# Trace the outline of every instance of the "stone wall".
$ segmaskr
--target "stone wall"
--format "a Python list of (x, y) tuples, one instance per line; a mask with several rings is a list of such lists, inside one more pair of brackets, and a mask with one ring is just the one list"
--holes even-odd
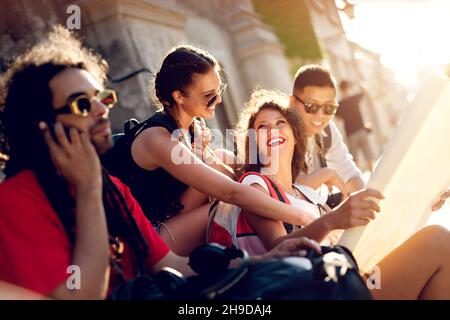
[[(183, 42), (202, 47), (212, 53), (224, 68), (224, 80), (228, 83), (228, 89), (224, 96), (222, 108), (217, 109), (216, 119), (208, 122), (210, 126), (224, 129), (233, 126), (236, 121), (236, 116), (247, 99), (250, 92), (256, 86), (275, 88), (285, 91), (290, 90), (291, 80), (288, 64), (281, 46), (272, 29), (261, 22), (260, 18), (254, 11), (251, 1), (247, 0), (89, 0), (78, 1), (62, 0), (50, 1), (40, 0), (2, 0), (0, 14), (0, 52), (4, 61), (37, 41), (56, 23), (64, 23), (68, 16), (66, 9), (71, 3), (81, 6), (81, 29), (77, 32), (83, 36), (87, 45), (100, 52), (110, 63), (110, 78), (116, 79), (138, 69), (147, 68), (153, 72), (157, 71), (164, 56), (168, 49)], [(124, 82), (109, 84), (118, 91), (120, 103), (111, 113), (113, 129), (119, 131), (125, 119), (133, 117), (143, 120), (156, 110), (151, 100), (151, 76), (143, 73)]]

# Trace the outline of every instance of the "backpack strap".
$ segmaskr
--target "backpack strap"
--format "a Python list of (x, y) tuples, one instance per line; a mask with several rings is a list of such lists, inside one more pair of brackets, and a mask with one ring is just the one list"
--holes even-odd
[(266, 176), (261, 174), (261, 173), (253, 171), (252, 171), (244, 173), (239, 179), (238, 182), (242, 182), (244, 178), (248, 176), (249, 175), (255, 175), (261, 177), (264, 181), (269, 190), (270, 196), (284, 203), (290, 204), (290, 202), (283, 190), (274, 181)]
[(124, 123), (124, 134), (128, 136), (130, 133), (131, 135), (131, 130), (137, 126), (141, 125), (140, 124), (138, 120), (134, 118), (133, 118), (126, 120)]
[[(272, 197), (277, 198), (280, 201), (287, 204), (290, 204), (290, 202), (282, 188), (274, 181), (268, 177), (266, 176), (262, 176), (262, 177), (269, 186), (273, 189), (275, 194), (271, 194)], [(275, 196), (276, 193), (276, 197)]]
[[(247, 172), (240, 177), (239, 182), (241, 182), (246, 176), (251, 174), (256, 175), (262, 178), (265, 182), (269, 190), (270, 194), (271, 197), (277, 199), (282, 202), (288, 204), (290, 204), (290, 202), (282, 188), (274, 181), (268, 177), (258, 172)], [(289, 233), (293, 231), (293, 225), (286, 223), (282, 222), (288, 234)]]
[(327, 125), (324, 130), (327, 135), (323, 140), (323, 147), (327, 152), (330, 149), (332, 141), (332, 135), (330, 125)]
[(130, 147), (132, 143), (133, 143), (135, 139), (143, 130), (147, 128), (150, 123), (151, 118), (148, 119), (142, 122), (140, 122), (136, 119), (134, 118), (130, 118), (124, 122), (124, 130), (123, 134), (126, 138), (127, 143)]
[[(272, 181), (267, 177), (258, 172), (253, 171), (249, 171), (240, 176), (237, 182), (241, 183), (245, 177), (251, 175), (255, 175), (261, 177), (264, 181), (269, 191), (271, 197), (277, 199), (282, 202), (289, 204), (290, 203), (284, 192), (279, 188), (277, 184)], [(210, 238), (211, 232), (211, 227), (216, 216), (218, 211), (219, 205), (221, 201), (216, 199), (212, 204), (209, 210), (209, 214), (206, 235), (206, 240), (208, 243)], [(253, 235), (257, 235), (256, 234), (246, 234), (246, 236)], [(242, 236), (237, 234), (236, 234), (236, 237)]]
[(327, 212), (327, 210), (323, 205), (319, 203), (315, 203), (304, 193), (298, 188), (297, 189), (300, 193), (305, 199), (308, 202), (313, 205), (318, 207), (319, 208), (319, 212), (321, 216), (325, 213)]
[(325, 156), (329, 150), (331, 146), (332, 142), (332, 137), (331, 130), (329, 125), (327, 125), (324, 130), (326, 134), (326, 137), (322, 137), (318, 135), (315, 135), (315, 140), (317, 145), (323, 150), (324, 150), (324, 154), (320, 153), (318, 153), (319, 161), (322, 168), (327, 167), (327, 164)]

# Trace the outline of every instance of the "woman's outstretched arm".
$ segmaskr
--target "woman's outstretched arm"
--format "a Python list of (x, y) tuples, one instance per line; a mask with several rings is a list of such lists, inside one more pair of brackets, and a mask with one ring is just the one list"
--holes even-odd
[(160, 127), (153, 127), (145, 130), (137, 137), (132, 146), (132, 155), (135, 162), (144, 169), (152, 170), (161, 167), (177, 179), (201, 192), (209, 195), (214, 198), (233, 204), (259, 215), (272, 219), (282, 221), (293, 224), (303, 224), (305, 213), (297, 209), (265, 195), (249, 186), (243, 185), (234, 181), (230, 178), (205, 164), (192, 153), (186, 146), (175, 139), (173, 139), (168, 131)]

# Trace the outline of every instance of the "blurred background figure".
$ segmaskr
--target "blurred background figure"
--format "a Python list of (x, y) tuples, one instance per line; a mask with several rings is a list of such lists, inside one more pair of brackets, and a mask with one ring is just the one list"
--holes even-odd
[(370, 144), (368, 139), (368, 135), (371, 131), (371, 126), (369, 122), (365, 123), (360, 108), (360, 102), (365, 96), (365, 91), (360, 87), (359, 92), (355, 93), (352, 90), (352, 83), (345, 80), (340, 82), (339, 89), (340, 87), (341, 98), (336, 116), (342, 119), (344, 123), (347, 140), (347, 145), (351, 154), (353, 155), (355, 161), (360, 168), (363, 168), (363, 164), (359, 156), (359, 151), (361, 151), (364, 158), (366, 168), (365, 169), (371, 172), (373, 168), (372, 164), (373, 156)]

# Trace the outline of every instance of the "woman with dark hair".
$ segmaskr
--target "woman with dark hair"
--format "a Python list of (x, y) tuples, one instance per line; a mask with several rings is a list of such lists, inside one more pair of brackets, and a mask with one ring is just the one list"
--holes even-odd
[(196, 246), (205, 242), (205, 233), (210, 205), (209, 197), (215, 198), (241, 206), (263, 216), (296, 224), (304, 223), (310, 219), (299, 210), (273, 200), (269, 197), (261, 197), (256, 190), (233, 181), (229, 168), (216, 158), (213, 152), (206, 152), (207, 157), (217, 159), (207, 166), (206, 159), (202, 159), (204, 153), (197, 156), (192, 147), (190, 134), (196, 130), (195, 118), (210, 119), (214, 116), (214, 110), (222, 100), (221, 95), (224, 87), (219, 74), (221, 69), (214, 57), (201, 49), (185, 45), (174, 48), (167, 54), (155, 79), (155, 92), (162, 109), (147, 121), (144, 128), (137, 136), (131, 145), (132, 173), (127, 177), (121, 177), (129, 186), (134, 196), (139, 202), (148, 218), (152, 221), (162, 237), (172, 250), (181, 255), (188, 255)]
[[(304, 167), (304, 155), (306, 148), (304, 127), (295, 109), (289, 107), (288, 99), (276, 92), (261, 90), (253, 93), (250, 101), (242, 112), (238, 126), (239, 143), (245, 162), (238, 174), (246, 174), (241, 183), (253, 186), (262, 193), (271, 194), (269, 189), (275, 186), (282, 195), (282, 199), (291, 205), (316, 215), (317, 219), (302, 228), (289, 232), (283, 222), (265, 218), (243, 210), (242, 220), (234, 219), (247, 227), (245, 236), (254, 238), (246, 241), (239, 240), (241, 250), (245, 249), (252, 254), (262, 254), (284, 240), (304, 236), (321, 242), (332, 230), (343, 229), (366, 224), (375, 218), (375, 212), (379, 211), (378, 205), (367, 197), (371, 196), (381, 199), (381, 195), (373, 190), (363, 190), (352, 194), (335, 209), (321, 212), (323, 208), (314, 201), (313, 190), (305, 190), (303, 186), (295, 184), (296, 173)], [(372, 290), (373, 297), (377, 299), (450, 299), (450, 233), (444, 228), (437, 226), (429, 226), (416, 233), (376, 265), (381, 269), (381, 288)], [(258, 156), (270, 158), (270, 164), (265, 164), (259, 160), (257, 166), (248, 162), (249, 147), (249, 137), (254, 139), (258, 149)], [(267, 174), (266, 170), (268, 165), (273, 166), (275, 161), (277, 169)], [(239, 226), (230, 227), (234, 230), (240, 230)]]

